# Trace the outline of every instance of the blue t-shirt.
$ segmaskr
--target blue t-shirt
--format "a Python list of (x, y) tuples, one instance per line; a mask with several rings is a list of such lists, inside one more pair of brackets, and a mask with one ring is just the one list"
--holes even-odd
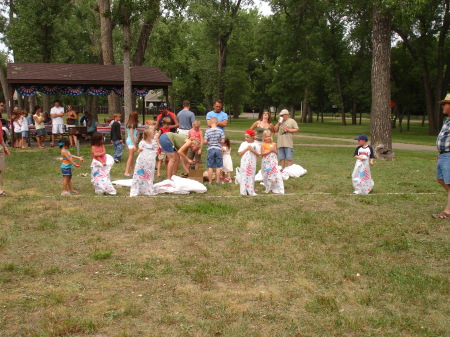
[[(217, 113), (214, 111), (209, 111), (206, 116), (206, 120), (210, 120), (212, 117), (216, 117), (218, 119), (218, 123), (219, 122), (227, 120), (226, 121), (228, 120), (228, 115), (223, 111), (219, 111), (221, 112)], [(217, 127), (219, 128), (223, 130), (224, 130), (224, 127), (218, 126)]]

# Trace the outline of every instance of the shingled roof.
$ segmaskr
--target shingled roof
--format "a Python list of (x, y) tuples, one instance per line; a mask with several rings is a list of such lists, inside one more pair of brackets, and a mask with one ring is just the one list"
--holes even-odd
[[(115, 65), (73, 64), (37, 63), (9, 63), (7, 66), (7, 75), (8, 83), (13, 86), (18, 85), (64, 85), (71, 86), (79, 85), (108, 87), (109, 86), (123, 86), (123, 66)], [(154, 89), (166, 88), (173, 83), (158, 67), (135, 66), (131, 67), (132, 87), (142, 86)]]

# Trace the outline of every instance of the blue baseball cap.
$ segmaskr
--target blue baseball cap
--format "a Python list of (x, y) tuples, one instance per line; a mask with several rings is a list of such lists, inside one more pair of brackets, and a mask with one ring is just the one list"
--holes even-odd
[(368, 141), (368, 139), (367, 135), (363, 134), (362, 134), (357, 137), (353, 139), (355, 140), (361, 140)]

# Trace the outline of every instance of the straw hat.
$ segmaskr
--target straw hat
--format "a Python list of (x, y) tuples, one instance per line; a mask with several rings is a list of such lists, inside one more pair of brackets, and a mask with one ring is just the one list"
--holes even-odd
[(441, 104), (446, 103), (450, 103), (450, 93), (447, 93), (446, 97), (445, 98), (445, 99), (439, 101), (438, 103)]

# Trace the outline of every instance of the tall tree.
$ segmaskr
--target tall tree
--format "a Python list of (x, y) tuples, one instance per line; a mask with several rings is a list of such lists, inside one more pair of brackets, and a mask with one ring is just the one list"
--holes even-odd
[(391, 160), (395, 157), (392, 148), (392, 141), (390, 117), (391, 113), (390, 103), (391, 99), (390, 80), (391, 31), (391, 26), (392, 18), (389, 10), (384, 10), (375, 5), (373, 11), (373, 20), (372, 43), (373, 52), (372, 63), (372, 101), (370, 131), (371, 131), (371, 143), (374, 149), (377, 158), (385, 160)]

